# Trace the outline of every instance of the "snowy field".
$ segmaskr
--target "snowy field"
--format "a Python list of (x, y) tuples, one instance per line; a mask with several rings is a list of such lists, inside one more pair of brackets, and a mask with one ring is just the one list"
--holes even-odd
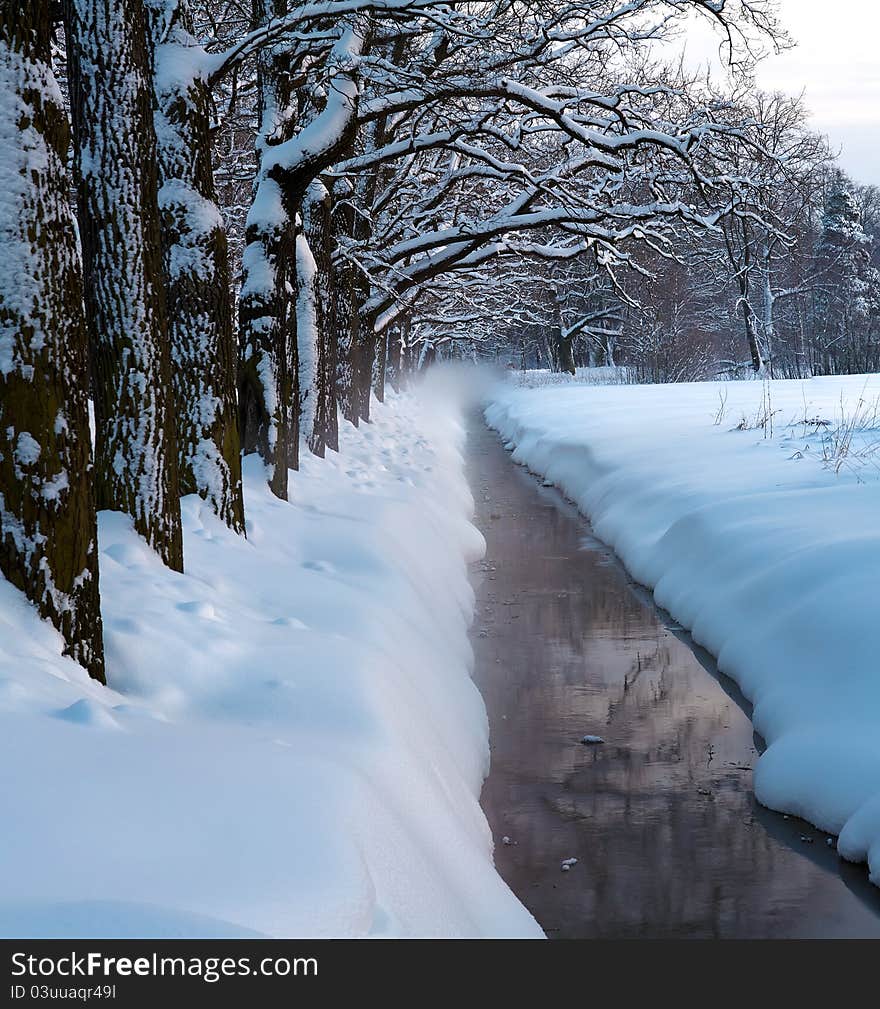
[(550, 386), (564, 386), (573, 384), (586, 385), (606, 385), (629, 384), (631, 375), (626, 367), (618, 366), (599, 366), (597, 367), (577, 367), (574, 375), (563, 372), (553, 372), (543, 369), (510, 370), (509, 377), (516, 385), (529, 388), (536, 388)]
[(585, 384), (524, 388), (509, 382), (495, 389), (485, 415), (514, 450), (513, 458), (551, 480), (591, 518), (596, 534), (613, 547), (636, 580), (654, 588), (655, 598), (708, 649), (754, 704), (754, 724), (769, 745), (756, 768), (755, 787), (759, 800), (774, 809), (800, 815), (835, 836), (842, 857), (868, 862), (872, 880), (880, 886), (880, 470), (879, 375), (806, 381), (728, 382), (657, 386), (598, 386)]
[(61, 639), (8, 584), (0, 579), (0, 731), (12, 756), (0, 769), (0, 936), (539, 936), (541, 931), (493, 869), (491, 835), (477, 799), (489, 760), (485, 709), (469, 675), (472, 656), (466, 635), (474, 604), (465, 565), (483, 552), (482, 536), (468, 522), (473, 503), (462, 473), (462, 431), (456, 408), (425, 397), (396, 397), (359, 431), (344, 425), (342, 453), (323, 461), (307, 455), (288, 504), (269, 495), (257, 457), (246, 459), (247, 540), (234, 536), (194, 496), (184, 500), (186, 575), (163, 567), (119, 513), (100, 515), (101, 577), (110, 690), (100, 687), (61, 653)]

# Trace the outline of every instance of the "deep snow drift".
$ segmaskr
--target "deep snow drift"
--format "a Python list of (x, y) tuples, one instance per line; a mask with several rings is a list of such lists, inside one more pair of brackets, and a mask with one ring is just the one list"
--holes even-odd
[(466, 634), (474, 606), (465, 562), (482, 554), (482, 536), (468, 523), (472, 502), (462, 471), (462, 430), (455, 407), (423, 395), (395, 397), (360, 431), (344, 424), (342, 452), (322, 461), (310, 456), (291, 479), (292, 502), (272, 498), (256, 460), (246, 460), (247, 540), (230, 533), (195, 496), (184, 500), (186, 575), (166, 570), (119, 513), (100, 516), (101, 582), (110, 690), (96, 684), (60, 652), (60, 637), (0, 578), (0, 728), (6, 752), (0, 767), (0, 936), (540, 936), (539, 928), (493, 869), (491, 837), (477, 799), (488, 762), (487, 725), (483, 703), (469, 676), (472, 657)]
[(804, 381), (698, 383), (689, 385), (600, 387), (576, 383), (532, 388), (506, 383), (494, 390), (485, 416), (514, 450), (513, 458), (552, 481), (591, 518), (596, 534), (614, 548), (636, 580), (654, 588), (655, 599), (718, 658), (719, 669), (735, 678), (754, 705), (753, 723), (769, 745), (756, 768), (755, 789), (759, 800), (775, 809), (796, 814), (839, 836), (838, 851), (849, 860), (868, 862), (873, 882), (880, 884), (880, 483), (878, 468), (880, 375)]

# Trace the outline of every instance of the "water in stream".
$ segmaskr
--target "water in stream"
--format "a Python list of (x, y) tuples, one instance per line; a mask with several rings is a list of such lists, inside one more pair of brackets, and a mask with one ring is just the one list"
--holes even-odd
[[(487, 555), (473, 570), (478, 609), (473, 631), (475, 677), (489, 712), (492, 765), (481, 799), (495, 837), (497, 869), (551, 937), (880, 937), (880, 892), (868, 882), (864, 867), (843, 864), (820, 831), (761, 808), (753, 798), (751, 770), (760, 747), (739, 692), (627, 576), (611, 552), (591, 536), (588, 524), (558, 494), (512, 463), (496, 435), (476, 416), (471, 423), (468, 448), (469, 477), (477, 506), (475, 521), (487, 539)], [(604, 744), (582, 745), (585, 733), (604, 737)], [(564, 873), (560, 864), (571, 857), (579, 861)]]

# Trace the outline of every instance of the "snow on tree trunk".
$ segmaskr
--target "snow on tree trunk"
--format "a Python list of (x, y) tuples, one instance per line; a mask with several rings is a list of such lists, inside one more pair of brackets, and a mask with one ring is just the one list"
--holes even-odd
[(287, 499), (291, 446), (296, 444), (292, 403), (291, 343), (295, 345), (295, 334), (288, 331), (295, 323), (291, 294), (295, 280), (295, 254), (296, 242), (294, 226), (281, 207), (275, 182), (265, 177), (259, 181), (256, 197), (249, 213), (242, 267), (243, 277), (239, 308), (241, 355), (239, 382), (239, 403), (243, 449), (246, 454), (258, 453), (266, 464), (268, 484), (278, 498)]
[(774, 311), (775, 301), (772, 280), (772, 255), (769, 246), (765, 245), (762, 250), (761, 261), (762, 307), (763, 311), (762, 330), (763, 340), (769, 364), (769, 375), (773, 378), (773, 353), (775, 341)]
[[(285, 214), (288, 220), (295, 220), (298, 214), (306, 215), (304, 204), (311, 186), (352, 144), (358, 129), (357, 113), (359, 92), (358, 74), (359, 58), (365, 43), (365, 34), (356, 15), (344, 22), (337, 42), (332, 46), (327, 58), (328, 78), (319, 94), (300, 93), (297, 114), (292, 111), (297, 103), (275, 99), (273, 122), (264, 123), (260, 147), (261, 159), (261, 185), (274, 182), (277, 201), (273, 208), (273, 220), (278, 222)], [(335, 395), (331, 378), (332, 355), (328, 354), (322, 370), (327, 374), (326, 401)], [(268, 71), (279, 87), (290, 78), (276, 62)], [(298, 369), (301, 378), (311, 366), (308, 362)], [(302, 397), (307, 397), (308, 389), (301, 388)], [(277, 0), (261, 0), (271, 6)], [(321, 408), (328, 415), (329, 405)], [(335, 426), (335, 406), (334, 419), (327, 422)], [(329, 265), (315, 268), (329, 270)], [(314, 395), (312, 409), (317, 409)]]
[(236, 390), (237, 351), (234, 342), (227, 239), (216, 200), (211, 155), (210, 123), (211, 93), (200, 71), (204, 53), (192, 36), (192, 19), (189, 0), (146, 0), (155, 52), (154, 85), (158, 108), (154, 115), (158, 145), (159, 198), (175, 412), (177, 425), (180, 494), (197, 493), (208, 502), (219, 517), (237, 532), (245, 530)]
[(65, 0), (70, 84), (76, 146), (79, 215), (96, 421), (96, 506), (131, 514), (136, 529), (171, 568), (183, 570), (183, 556), (176, 443), (157, 192), (156, 144), (152, 105), (152, 75), (143, 3), (138, 0)]
[(563, 316), (562, 295), (560, 288), (556, 285), (553, 292), (553, 326), (551, 352), (551, 359), (554, 371), (574, 375), (576, 370), (573, 353), (573, 338), (570, 332), (566, 332)]
[[(337, 391), (339, 406), (345, 419), (355, 426), (359, 423), (354, 386), (360, 340), (360, 295), (357, 279), (357, 268), (348, 260), (343, 258), (336, 266), (334, 284), (336, 290), (335, 309), (335, 321), (337, 332)], [(353, 233), (353, 214), (351, 193), (349, 197), (333, 217), (333, 224), (350, 240)]]
[[(298, 412), (294, 398), (297, 350), (295, 331), (296, 239), (296, 207), (290, 206), (270, 169), (272, 148), (291, 138), (295, 122), (289, 111), (294, 102), (290, 76), (283, 70), (283, 56), (264, 52), (259, 59), (258, 80), (261, 120), (257, 146), (260, 168), (246, 225), (239, 310), (241, 356), (238, 385), (242, 447), (245, 454), (258, 453), (266, 465), (269, 487), (278, 498), (288, 498), (288, 469), (298, 465)], [(255, 26), (270, 20), (284, 6), (276, 0), (254, 0)]]
[(573, 340), (560, 332), (557, 334), (556, 355), (558, 371), (574, 375), (576, 370), (573, 354)]
[(388, 354), (388, 339), (386, 335), (382, 335), (377, 341), (376, 350), (376, 356), (373, 371), (373, 390), (377, 400), (381, 403), (385, 403), (385, 395), (386, 373)]
[(26, 595), (63, 635), (66, 652), (83, 665), (92, 676), (104, 683), (104, 663), (99, 595), (97, 538), (87, 405), (88, 371), (82, 283), (74, 223), (67, 201), (68, 124), (60, 94), (50, 68), (50, 5), (48, 0), (4, 0), (0, 5), (0, 324), (0, 572)]
[(401, 336), (399, 370), (399, 387), (406, 388), (413, 373), (415, 364), (414, 359), (414, 350), (411, 337), (411, 324), (409, 319), (404, 319), (403, 332)]
[(370, 406), (374, 364), (376, 353), (376, 338), (372, 324), (366, 326), (362, 325), (362, 338), (357, 359), (358, 367), (355, 376), (355, 389), (358, 414), (360, 419), (366, 422), (370, 422)]
[(357, 427), (359, 420), (354, 389), (358, 350), (360, 341), (359, 328), (360, 321), (358, 293), (352, 266), (345, 264), (337, 274), (337, 299), (336, 303), (337, 329), (337, 385), (339, 405), (345, 419)]
[(299, 409), (300, 429), (313, 451), (315, 428), (318, 412), (319, 350), (317, 267), (305, 234), (299, 233), (296, 239), (296, 266), (298, 282), (298, 295), (296, 307), (296, 329), (298, 349)]
[(746, 292), (740, 299), (740, 308), (742, 315), (746, 339), (750, 353), (753, 371), (760, 376), (764, 371), (764, 362), (759, 343), (755, 312), (754, 312)]
[[(300, 275), (298, 285), (301, 298), (309, 282), (313, 292), (304, 304), (310, 313), (305, 321), (298, 313), (298, 335), (302, 332), (300, 325), (315, 326), (315, 332), (304, 338), (309, 351), (315, 341), (314, 387), (309, 393), (313, 399), (313, 415), (310, 429), (303, 427), (311, 452), (323, 458), (326, 448), (338, 451), (338, 425), (336, 391), (337, 340), (334, 276), (332, 257), (331, 205), (329, 192), (319, 181), (315, 181), (308, 189), (303, 205), (303, 236), (311, 253), (308, 269), (314, 271), (308, 281)], [(307, 391), (302, 387), (303, 369), (299, 372), (301, 381), (300, 396), (305, 396)], [(303, 354), (303, 341), (300, 337), (300, 353)]]
[(402, 343), (404, 337), (402, 329), (394, 331), (389, 339), (387, 349), (387, 361), (386, 370), (387, 380), (395, 392), (400, 392), (401, 355)]

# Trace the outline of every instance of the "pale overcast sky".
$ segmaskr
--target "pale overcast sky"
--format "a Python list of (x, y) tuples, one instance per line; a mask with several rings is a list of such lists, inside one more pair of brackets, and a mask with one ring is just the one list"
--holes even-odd
[[(833, 149), (841, 151), (840, 160), (845, 170), (859, 182), (880, 184), (880, 0), (780, 0), (779, 7), (782, 21), (798, 44), (794, 49), (777, 56), (768, 56), (759, 69), (757, 82), (765, 90), (805, 91), (806, 104), (812, 113), (815, 128), (829, 136)], [(687, 41), (689, 53), (695, 56), (707, 43), (699, 31)]]

